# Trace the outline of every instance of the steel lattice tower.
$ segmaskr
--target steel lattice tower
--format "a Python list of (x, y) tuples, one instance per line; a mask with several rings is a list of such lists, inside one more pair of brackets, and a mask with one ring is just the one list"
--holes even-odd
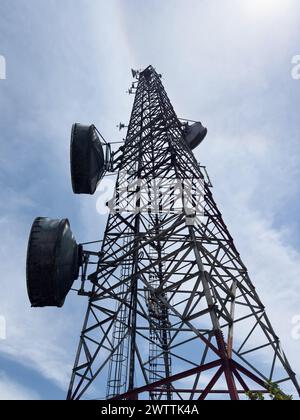
[[(203, 399), (217, 397), (237, 400), (250, 391), (267, 392), (267, 381), (277, 383), (290, 391), (289, 384), (299, 393), (298, 383), (265, 312), (264, 308), (212, 196), (210, 181), (204, 168), (199, 165), (185, 139), (184, 125), (178, 119), (156, 71), (151, 66), (138, 74), (135, 98), (126, 139), (119, 164), (114, 199), (107, 205), (111, 207), (100, 252), (84, 251), (84, 261), (81, 274), (83, 294), (89, 294), (89, 301), (67, 399), (89, 398), (89, 390), (97, 390), (98, 398), (117, 399), (150, 399), (154, 400)], [(83, 291), (92, 282), (92, 291)]]

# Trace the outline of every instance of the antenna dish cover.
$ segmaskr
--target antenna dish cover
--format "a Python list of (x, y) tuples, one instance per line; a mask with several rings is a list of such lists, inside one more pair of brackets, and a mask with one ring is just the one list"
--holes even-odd
[(203, 125), (199, 122), (197, 122), (187, 127), (187, 129), (185, 139), (188, 144), (192, 150), (199, 146), (206, 136), (207, 134), (207, 128), (203, 127)]
[(71, 175), (73, 192), (76, 194), (94, 194), (98, 184), (105, 172), (105, 160), (103, 148), (95, 127), (93, 124), (89, 126), (76, 123), (72, 126), (70, 156)]
[(26, 272), (27, 278), (27, 289), (30, 302), (33, 307), (40, 307), (51, 306), (62, 307), (66, 297), (79, 273), (79, 248), (71, 231), (68, 219), (56, 220), (39, 217), (33, 223), (28, 243)]

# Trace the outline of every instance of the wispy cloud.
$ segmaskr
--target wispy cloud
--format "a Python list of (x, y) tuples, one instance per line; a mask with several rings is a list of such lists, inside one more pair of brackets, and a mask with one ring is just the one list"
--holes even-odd
[(4, 374), (0, 371), (0, 400), (39, 400), (40, 398), (37, 392), (21, 386), (17, 383), (11, 380)]

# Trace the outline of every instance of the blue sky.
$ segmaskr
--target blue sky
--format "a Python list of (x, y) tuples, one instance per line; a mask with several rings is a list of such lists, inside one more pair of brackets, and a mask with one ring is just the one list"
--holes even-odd
[(28, 236), (32, 221), (37, 216), (68, 217), (78, 241), (83, 242), (100, 238), (106, 218), (96, 213), (96, 201), (101, 198), (100, 192), (94, 197), (73, 196), (71, 189), (69, 171), (69, 139), (72, 122), (95, 123), (107, 139), (118, 141), (122, 136), (115, 127), (118, 122), (128, 122), (133, 98), (124, 94), (131, 82), (130, 68), (142, 68), (152, 63), (163, 76), (163, 81), (179, 117), (199, 119), (208, 127), (209, 135), (196, 153), (198, 159), (207, 166), (214, 185), (214, 195), (275, 327), (281, 337), (291, 363), (300, 377), (300, 341), (292, 338), (292, 318), (300, 312), (299, 170), (300, 166), (299, 121), (300, 80), (292, 80), (292, 56), (300, 54), (300, 5), (298, 0), (134, 0), (105, 1), (95, 0), (0, 0), (0, 54), (6, 58), (7, 80), (0, 80), (0, 227), (1, 235), (0, 256), (1, 278), (0, 315), (7, 319), (7, 340), (0, 340), (0, 398), (64, 398), (81, 326), (86, 302), (83, 298), (71, 295), (63, 309), (34, 310), (29, 307), (25, 285), (25, 258)]

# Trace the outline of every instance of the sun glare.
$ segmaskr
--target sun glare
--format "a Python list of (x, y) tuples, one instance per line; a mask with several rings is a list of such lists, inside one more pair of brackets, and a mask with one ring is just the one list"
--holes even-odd
[(279, 17), (287, 12), (290, 8), (291, 0), (241, 0), (241, 4), (242, 4), (245, 12), (249, 15), (256, 18)]

